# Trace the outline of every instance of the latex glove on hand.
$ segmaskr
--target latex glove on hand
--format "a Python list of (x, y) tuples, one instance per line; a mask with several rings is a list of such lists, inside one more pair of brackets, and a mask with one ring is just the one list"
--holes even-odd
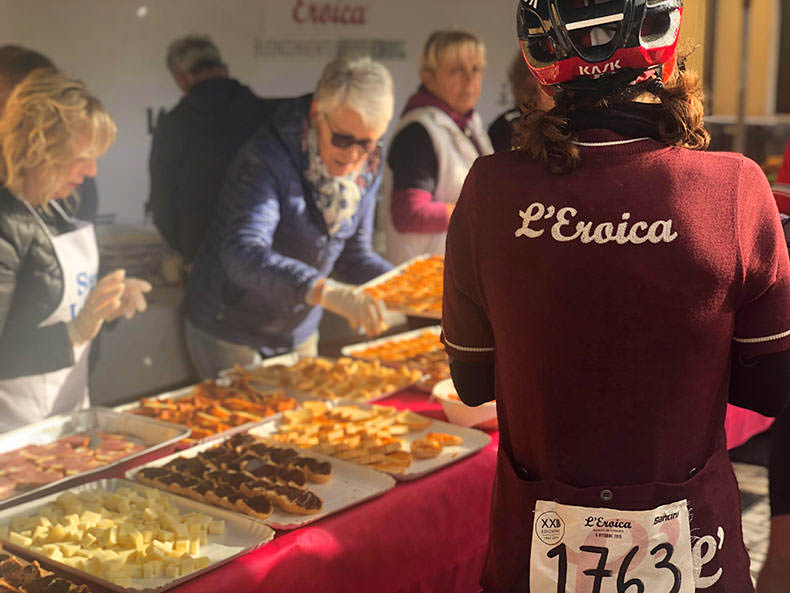
[(68, 335), (73, 346), (93, 339), (98, 333), (103, 323), (114, 316), (120, 310), (122, 303), (122, 298), (125, 288), (125, 270), (117, 270), (102, 278), (90, 292), (79, 314), (67, 324)]
[(365, 292), (360, 287), (339, 283), (327, 278), (322, 288), (318, 302), (325, 308), (346, 318), (354, 330), (361, 326), (368, 336), (374, 336), (386, 330), (388, 326), (382, 317), (384, 312), (382, 304), (371, 295)]
[(108, 321), (114, 320), (122, 316), (130, 320), (136, 313), (145, 311), (147, 308), (147, 303), (144, 294), (150, 292), (152, 288), (149, 282), (136, 278), (127, 278), (124, 283), (124, 290), (121, 296), (121, 305), (118, 310)]

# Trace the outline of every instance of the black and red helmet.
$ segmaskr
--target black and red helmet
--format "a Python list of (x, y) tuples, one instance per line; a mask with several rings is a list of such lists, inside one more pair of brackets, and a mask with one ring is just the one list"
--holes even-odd
[(682, 0), (519, 0), (517, 11), (517, 29), (523, 55), (530, 69), (541, 84), (579, 90), (600, 90), (620, 87), (656, 74), (666, 81), (672, 72), (680, 28), (683, 6)]

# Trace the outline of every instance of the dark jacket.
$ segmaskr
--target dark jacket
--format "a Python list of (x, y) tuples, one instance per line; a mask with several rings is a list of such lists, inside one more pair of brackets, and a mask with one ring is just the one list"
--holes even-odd
[(227, 167), (240, 147), (264, 122), (270, 114), (274, 101), (259, 98), (247, 87), (230, 78), (212, 78), (194, 85), (172, 110), (160, 118), (155, 129), (149, 161), (151, 187), (149, 207), (153, 214), (154, 222), (169, 245), (181, 253), (188, 264), (193, 260), (202, 241), (211, 218)]
[(512, 146), (513, 123), (521, 116), (522, 112), (518, 107), (514, 107), (499, 116), (491, 125), (488, 130), (488, 133), (495, 151), (499, 152), (511, 150)]
[[(37, 326), (52, 313), (61, 301), (63, 289), (63, 276), (50, 240), (28, 209), (4, 187), (0, 186), (0, 380), (38, 374), (58, 370), (74, 364), (73, 353), (64, 322), (41, 328)], [(38, 210), (53, 235), (72, 230), (72, 226), (53, 211)], [(69, 202), (60, 202), (69, 215)]]
[(304, 157), (301, 146), (312, 96), (282, 100), (270, 123), (256, 133), (239, 153), (229, 169), (213, 221), (196, 260), (186, 291), (185, 314), (197, 327), (221, 339), (258, 348), (266, 357), (288, 351), (316, 331), (323, 309), (305, 304), (305, 294), (315, 279), (331, 275), (342, 282), (361, 284), (389, 270), (393, 266), (372, 251), (371, 240), (376, 196), (380, 183), (380, 162), (376, 166), (376, 176), (362, 196), (357, 213), (336, 233), (330, 236), (312, 193), (303, 181)]

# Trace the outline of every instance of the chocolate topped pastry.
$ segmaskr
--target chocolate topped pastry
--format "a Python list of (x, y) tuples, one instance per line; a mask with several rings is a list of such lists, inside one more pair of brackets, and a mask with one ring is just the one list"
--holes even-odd
[(236, 490), (229, 486), (224, 485), (215, 486), (211, 491), (211, 492), (215, 497), (220, 499), (224, 498), (228, 498), (235, 494)]
[(15, 587), (10, 583), (4, 579), (0, 577), (0, 593), (24, 593), (22, 590)]
[(230, 486), (237, 489), (245, 482), (249, 481), (249, 477), (248, 477), (243, 474), (235, 472), (228, 472), (223, 473), (221, 480), (222, 483)]
[(206, 470), (206, 466), (204, 462), (196, 457), (194, 458), (177, 458), (167, 463), (164, 467), (176, 472), (188, 475), (194, 477), (202, 477)]
[(320, 461), (314, 458), (308, 457), (297, 457), (290, 461), (290, 466), (302, 469), (309, 480), (321, 483), (328, 481), (332, 474), (332, 467), (330, 463), (326, 461)]
[(216, 483), (220, 483), (224, 474), (224, 472), (220, 470), (209, 470), (204, 475), (204, 479)]
[(205, 496), (206, 493), (211, 490), (215, 487), (214, 483), (208, 480), (201, 480), (196, 484), (189, 489), (201, 497)]
[(313, 514), (321, 511), (322, 505), (321, 499), (311, 491), (289, 486), (279, 485), (274, 489), (278, 496), (278, 503), (282, 508), (288, 512), (299, 514)]
[(258, 441), (257, 439), (251, 435), (247, 433), (238, 433), (223, 443), (229, 446), (238, 451), (244, 447), (252, 444)]
[(263, 495), (256, 495), (241, 499), (236, 505), (247, 514), (258, 518), (265, 519), (269, 517), (273, 511), (273, 506), (269, 499)]

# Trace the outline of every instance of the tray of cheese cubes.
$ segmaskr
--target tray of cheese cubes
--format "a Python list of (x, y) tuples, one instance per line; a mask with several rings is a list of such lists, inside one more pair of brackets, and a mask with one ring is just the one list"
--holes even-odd
[(107, 479), (90, 483), (0, 512), (0, 540), (8, 550), (24, 554), (66, 572), (118, 592), (138, 591), (153, 593), (166, 590), (266, 544), (274, 537), (274, 531), (259, 520), (211, 506), (122, 479)]

